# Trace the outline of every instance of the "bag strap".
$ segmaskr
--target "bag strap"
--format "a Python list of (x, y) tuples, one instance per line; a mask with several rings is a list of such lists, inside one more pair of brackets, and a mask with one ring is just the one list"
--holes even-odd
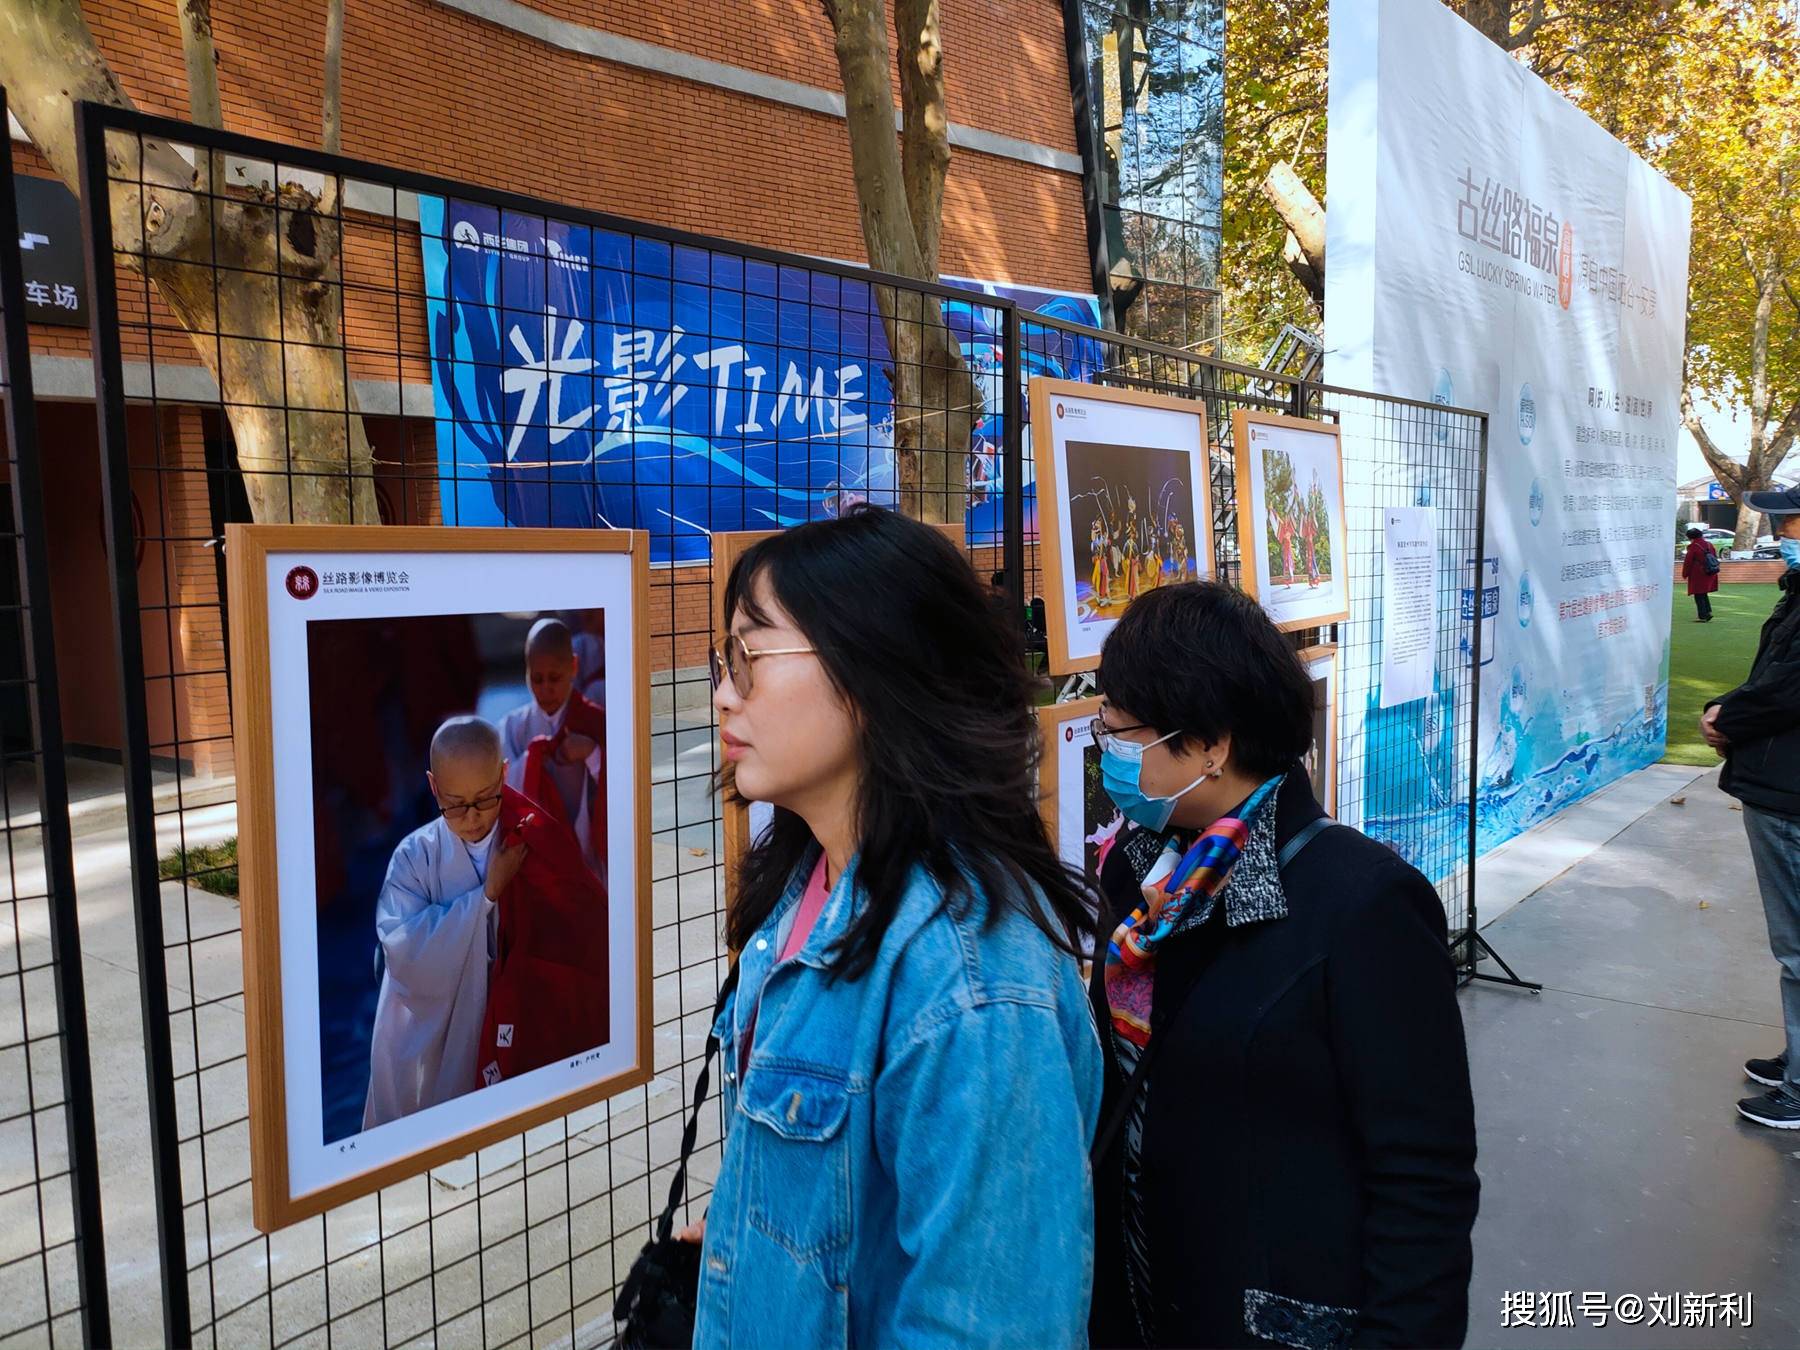
[[(1161, 1041), (1155, 1039), (1141, 1050), (1137, 1064), (1104, 1128), (1097, 1136), (1090, 1153), (1090, 1164), (1097, 1167), (1110, 1148), (1129, 1115)], [(1301, 828), (1280, 850), (1278, 856), (1278, 872), (1284, 872), (1290, 863), (1320, 834), (1338, 822), (1327, 815), (1322, 815)], [(1168, 1020), (1175, 1019), (1199, 980), (1188, 983), (1169, 1013)], [(1096, 962), (1095, 978), (1103, 984), (1102, 962)]]
[[(708, 1092), (710, 1065), (719, 1048), (719, 1041), (709, 1025), (708, 1035), (702, 1065), (696, 1081), (692, 1103), (684, 1129), (678, 1165), (672, 1178), (668, 1198), (657, 1223), (656, 1242), (665, 1242), (670, 1238), (675, 1211), (685, 1194), (688, 1162), (695, 1143), (700, 1112)], [(715, 1026), (728, 999), (736, 988), (739, 969), (735, 961), (717, 996), (712, 1019)]]

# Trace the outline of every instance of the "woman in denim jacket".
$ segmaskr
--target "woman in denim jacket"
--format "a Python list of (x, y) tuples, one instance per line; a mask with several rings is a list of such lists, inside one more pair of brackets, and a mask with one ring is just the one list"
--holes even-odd
[(739, 954), (739, 986), (718, 1020), (728, 1136), (704, 1231), (695, 1346), (1075, 1346), (1084, 1344), (1093, 1261), (1088, 1152), (1098, 1113), (1101, 1051), (1073, 953), (1092, 921), (1078, 884), (1055, 857), (1034, 805), (1035, 734), (1019, 633), (1000, 627), (969, 563), (935, 530), (885, 511), (861, 507), (844, 518), (793, 528), (747, 551), (726, 583), (727, 631), (712, 659), (728, 791), (776, 806), (773, 825), (743, 862), (727, 937)]

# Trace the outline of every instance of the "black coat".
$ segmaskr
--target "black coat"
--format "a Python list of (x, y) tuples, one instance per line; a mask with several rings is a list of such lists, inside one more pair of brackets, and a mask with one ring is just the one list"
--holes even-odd
[[(1344, 826), (1318, 834), (1281, 874), (1288, 915), (1229, 929), (1220, 910), (1200, 928), (1165, 940), (1158, 954), (1141, 1160), (1156, 1339), (1170, 1346), (1460, 1346), (1465, 1334), (1478, 1187), (1474, 1120), (1464, 1040), (1442, 904), (1429, 882), (1391, 850)], [(1121, 1201), (1123, 1144), (1116, 1141), (1096, 1168), (1096, 1276), (1090, 1333), (1095, 1346), (1140, 1345), (1127, 1282)], [(1277, 797), (1276, 847), (1323, 813), (1297, 770)], [(1123, 849), (1115, 846), (1101, 874), (1101, 889), (1119, 918), (1137, 904), (1137, 883)], [(1105, 1123), (1124, 1088), (1098, 976), (1093, 988), (1106, 1051)]]
[(1800, 818), (1800, 569), (1789, 569), (1780, 580), (1780, 598), (1763, 628), (1749, 677), (1737, 688), (1708, 704), (1721, 706), (1715, 726), (1731, 742), (1720, 777), (1720, 787), (1746, 804), (1783, 815)]

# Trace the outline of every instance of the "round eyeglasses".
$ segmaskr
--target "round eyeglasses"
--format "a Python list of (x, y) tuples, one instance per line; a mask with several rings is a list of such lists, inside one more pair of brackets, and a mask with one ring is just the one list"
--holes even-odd
[(787, 655), (816, 654), (816, 647), (750, 649), (737, 634), (729, 634), (718, 641), (709, 651), (709, 668), (713, 691), (717, 691), (727, 677), (740, 698), (750, 698), (754, 684), (754, 660), (765, 657)]

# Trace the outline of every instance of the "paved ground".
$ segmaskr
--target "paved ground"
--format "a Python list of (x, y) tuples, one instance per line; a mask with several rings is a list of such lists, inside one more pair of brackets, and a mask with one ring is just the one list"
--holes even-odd
[[(539, 1131), (385, 1192), (378, 1212), (372, 1200), (333, 1214), (329, 1227), (330, 1277), (294, 1278), (324, 1260), (318, 1223), (302, 1224), (264, 1247), (249, 1224), (247, 1189), (198, 1205), (200, 1167), (214, 1196), (246, 1171), (242, 1126), (209, 1135), (202, 1151), (194, 1078), (177, 1086), (177, 1108), (189, 1178), (187, 1219), (190, 1262), (215, 1252), (212, 1276), (197, 1272), (190, 1286), (196, 1309), (214, 1308), (220, 1347), (268, 1344), (269, 1283), (278, 1284), (276, 1321), (289, 1333), (330, 1316), (335, 1345), (401, 1344), (436, 1321), (440, 1346), (547, 1342), (567, 1334), (572, 1300), (583, 1346), (610, 1332), (610, 1303), (589, 1295), (622, 1277), (643, 1238), (652, 1194), (659, 1205), (678, 1143), (684, 1083), (677, 1066), (699, 1055), (717, 980), (707, 960), (718, 952), (712, 738), (702, 710), (652, 718), (653, 905), (657, 1079), (649, 1086)], [(102, 1195), (116, 1345), (147, 1348), (163, 1342), (136, 940), (118, 767), (72, 760), (77, 879), (102, 1167)], [(237, 903), (172, 883), (162, 887), (166, 943), (193, 942), (169, 951), (169, 1001), (179, 1010), (241, 989)], [(242, 1054), (243, 999), (233, 996), (173, 1019), (177, 1072), (190, 1071), (197, 1039), (204, 1066)], [(230, 795), (230, 784), (181, 785), (188, 811), (162, 816), (157, 853), (229, 837), (237, 829), (233, 804), (194, 805)], [(22, 1191), (0, 1213), (0, 1297), (18, 1280), (31, 1307), (42, 1303), (38, 1263), (2, 1264), (36, 1247), (36, 1207)], [(245, 1113), (242, 1060), (200, 1075), (208, 1130)], [(0, 1176), (22, 1179), (32, 1175), (30, 1132), (0, 1134)], [(14, 838), (18, 895), (42, 891), (35, 830)], [(20, 948), (26, 965), (48, 958), (41, 915), (22, 906)], [(24, 825), (32, 811), (25, 780), (8, 784), (12, 822)], [(73, 1291), (62, 1262), (50, 1272), (52, 1307), (70, 1307)], [(61, 1167), (62, 1140), (39, 1139), (43, 1172)], [(716, 1147), (697, 1155), (694, 1173), (703, 1187), (716, 1167)], [(159, 811), (173, 811), (175, 782), (158, 776)], [(544, 1217), (574, 1204), (575, 1218), (547, 1227)], [(50, 1006), (48, 988), (33, 991), (33, 1013)], [(0, 1307), (0, 1330), (25, 1318)], [(529, 1269), (522, 1236), (531, 1225)], [(389, 1290), (385, 1320), (377, 1292)], [(647, 1178), (647, 1156), (661, 1173)]]
[[(1586, 814), (1523, 840), (1516, 852), (1578, 859), (1486, 930), (1514, 967), (1549, 986), (1541, 996), (1481, 985), (1461, 995), (1474, 1072), (1484, 1188), (1471, 1307), (1470, 1346), (1788, 1346), (1800, 1340), (1800, 1137), (1756, 1129), (1735, 1118), (1743, 1058), (1779, 1047), (1778, 995), (1738, 816), (1704, 776), (1681, 791), (1682, 807), (1648, 791), (1666, 767), (1621, 787)], [(585, 1297), (629, 1264), (662, 1169), (675, 1153), (680, 1080), (671, 1067), (696, 1051), (710, 999), (716, 879), (706, 796), (711, 753), (703, 726), (660, 722), (652, 815), (658, 828), (655, 969), (687, 973), (657, 980), (659, 1081), (650, 1090), (494, 1150), (387, 1192), (379, 1214), (370, 1201), (262, 1245), (253, 1241), (193, 1287), (221, 1313), (266, 1288), (265, 1259), (278, 1283), (317, 1264), (328, 1241), (333, 1272), (280, 1288), (283, 1326), (330, 1306), (333, 1345), (401, 1344), (436, 1319), (442, 1346), (567, 1341), (572, 1286), (578, 1345), (593, 1344), (609, 1325), (605, 1300)], [(160, 1342), (138, 992), (123, 828), (107, 810), (89, 806), (81, 827), (78, 868), (102, 1142), (104, 1195), (118, 1345)], [(1751, 1293), (1752, 1327), (1590, 1327), (1580, 1311), (1583, 1292), (1651, 1296)], [(1511, 1291), (1568, 1292), (1576, 1327), (1502, 1328), (1503, 1298)], [(235, 928), (233, 904), (165, 887), (172, 937)], [(172, 998), (236, 979), (234, 934), (171, 969)], [(190, 1207), (190, 1252), (223, 1251), (250, 1238), (246, 1213)], [(220, 1345), (265, 1344), (268, 1305), (254, 1301), (219, 1327)], [(241, 1037), (241, 1007), (232, 999), (201, 1013), (209, 1047)], [(223, 1119), (241, 1092), (241, 1067), (207, 1081), (209, 1120)], [(536, 1206), (531, 1219), (609, 1190), (566, 1223), (532, 1230), (526, 1270), (525, 1195)], [(229, 806), (189, 813), (189, 837), (202, 842), (234, 828)], [(211, 1166), (241, 1166), (241, 1139), (208, 1147)], [(716, 1163), (716, 1148), (701, 1160), (702, 1181)]]
[[(1589, 858), (1570, 868), (1486, 929), (1486, 935), (1520, 974), (1547, 985), (1541, 996), (1491, 986), (1470, 988), (1461, 996), (1475, 1083), (1483, 1184), (1468, 1344), (1473, 1347), (1584, 1346), (1793, 1346), (1800, 1338), (1800, 1136), (1753, 1126), (1735, 1116), (1734, 1102), (1758, 1089), (1741, 1075), (1745, 1057), (1773, 1055), (1782, 1046), (1777, 979), (1738, 814), (1708, 772), (1682, 791), (1684, 806), (1663, 799)], [(1651, 1295), (1753, 1293), (1750, 1328), (1594, 1325), (1580, 1314), (1583, 1292), (1642, 1297), (1648, 1318)], [(1571, 1292), (1576, 1328), (1502, 1328), (1503, 1298), (1508, 1291)]]

